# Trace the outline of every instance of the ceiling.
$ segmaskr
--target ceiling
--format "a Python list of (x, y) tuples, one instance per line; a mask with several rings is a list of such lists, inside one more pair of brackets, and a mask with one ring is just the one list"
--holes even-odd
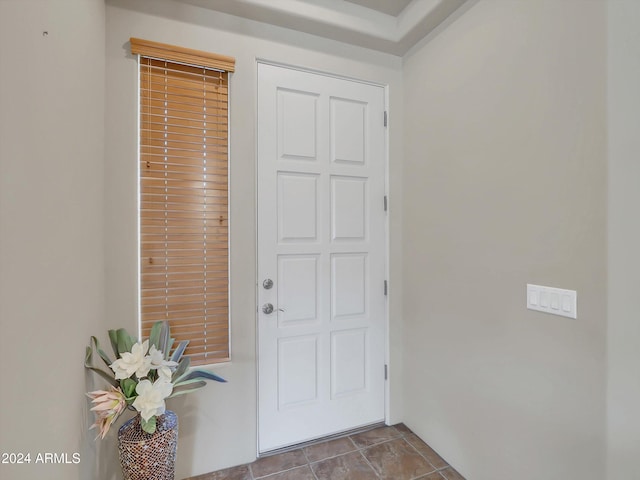
[(414, 45), (432, 31), (454, 12), (469, 0), (176, 0), (244, 18), (295, 30), (396, 55), (403, 55)]
[(360, 5), (364, 7), (397, 17), (411, 2), (411, 0), (345, 0), (352, 3)]

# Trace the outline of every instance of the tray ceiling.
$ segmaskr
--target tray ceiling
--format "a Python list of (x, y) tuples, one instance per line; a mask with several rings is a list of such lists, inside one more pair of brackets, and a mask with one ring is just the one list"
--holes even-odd
[(427, 35), (464, 4), (474, 0), (221, 0), (176, 0), (229, 14), (312, 34), (396, 55), (404, 55), (410, 48)]
[(345, 0), (352, 3), (390, 15), (397, 16), (411, 3), (411, 0)]

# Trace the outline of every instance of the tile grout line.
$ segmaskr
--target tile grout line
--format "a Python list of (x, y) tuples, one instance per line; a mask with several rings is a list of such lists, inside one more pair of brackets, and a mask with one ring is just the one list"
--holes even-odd
[(438, 475), (440, 480), (447, 480), (439, 471), (436, 471), (432, 472), (416, 478), (412, 480), (420, 480), (425, 478), (435, 473), (436, 474)]
[[(361, 447), (356, 446), (357, 450), (362, 450), (370, 448), (384, 443), (402, 438), (403, 438), (403, 435), (399, 433), (399, 435), (379, 441), (380, 442), (369, 444), (370, 445), (365, 445)], [(355, 446), (355, 443), (352, 439), (352, 441)]]
[(375, 446), (381, 445), (398, 439), (404, 439), (404, 434), (392, 426), (388, 426), (391, 428), (397, 433), (397, 435), (382, 441), (368, 445), (365, 445), (359, 448), (354, 440), (350, 436), (349, 438), (356, 447), (361, 456), (374, 473), (374, 474), (378, 479), (382, 479), (380, 475), (376, 469), (366, 456), (364, 451), (369, 449)]
[(420, 456), (434, 469), (433, 472), (430, 472), (430, 473), (438, 472), (449, 467), (448, 462), (445, 467), (438, 468), (430, 462), (430, 460), (415, 447), (410, 441), (403, 437), (403, 438), (408, 445)]
[[(433, 471), (411, 478), (410, 480), (419, 480), (425, 476), (430, 475), (434, 473), (438, 473), (442, 477), (438, 470), (425, 456), (420, 453), (417, 449), (410, 441), (405, 438), (407, 434), (404, 432), (395, 429), (399, 434), (400, 436), (389, 439), (385, 442), (382, 442), (368, 446), (368, 448), (385, 443), (400, 439), (404, 441), (408, 445), (422, 458), (423, 458), (430, 467), (434, 469)], [(365, 459), (369, 463), (363, 452), (362, 454)]]
[[(418, 480), (434, 473), (436, 473), (444, 480), (449, 480), (441, 472), (451, 466), (445, 461), (446, 465), (444, 467), (438, 468), (428, 459), (426, 455), (423, 454), (405, 437), (411, 434), (417, 437), (414, 431), (409, 430), (409, 432), (403, 432), (395, 429), (401, 433), (401, 438), (421, 457), (434, 469), (432, 472), (430, 472), (411, 480)], [(422, 441), (420, 437), (417, 438)], [(423, 441), (425, 444), (427, 443)], [(434, 451), (436, 454), (438, 453)]]
[(308, 468), (311, 472), (312, 475), (315, 480), (319, 480), (315, 473), (315, 472), (312, 467), (304, 447), (300, 449), (307, 463)]
[(319, 460), (309, 461), (309, 465), (314, 465), (323, 461), (337, 458), (341, 456), (345, 455), (359, 451), (359, 449), (355, 448), (351, 450), (323, 458)]
[(423, 440), (415, 434), (412, 430), (411, 433), (424, 443), (437, 455), (439, 456), (446, 465), (442, 467), (438, 468), (428, 459), (426, 455), (422, 454), (411, 442), (405, 438), (405, 435), (409, 434), (403, 434), (403, 437), (408, 444), (436, 470), (439, 474), (443, 470), (450, 468), (454, 468), (445, 460)]
[[(344, 452), (314, 461), (313, 462), (309, 461), (309, 466), (315, 479), (319, 480), (315, 474), (315, 472), (311, 466), (312, 465), (320, 463), (329, 460), (355, 453), (359, 453), (362, 458), (369, 467), (370, 467), (376, 478), (381, 479), (376, 470), (366, 457), (363, 452), (364, 449), (375, 445), (379, 445), (388, 441), (393, 440), (391, 439), (374, 444), (362, 447), (358, 447), (355, 442), (350, 436), (342, 437), (343, 438), (347, 438), (350, 442), (353, 447), (353, 450), (349, 450)], [(308, 461), (308, 457), (302, 448), (304, 456)]]
[[(257, 477), (253, 480), (260, 480), (267, 479), (276, 475), (283, 473), (289, 472), (296, 469), (306, 466), (308, 466), (311, 471), (311, 467), (307, 460), (307, 463), (295, 466), (274, 472), (264, 476), (258, 477)], [(306, 460), (306, 455), (305, 458)]]
[(282, 470), (277, 471), (264, 476), (258, 477), (257, 477), (253, 480), (258, 480), (269, 479), (269, 478), (279, 474), (286, 473), (301, 467), (308, 466), (308, 464), (304, 464), (302, 465), (298, 465), (294, 467), (289, 468)]
[(379, 479), (381, 478), (377, 471), (370, 462), (364, 454), (362, 450), (358, 450), (358, 452), (367, 464), (371, 468), (374, 473), (375, 476)]

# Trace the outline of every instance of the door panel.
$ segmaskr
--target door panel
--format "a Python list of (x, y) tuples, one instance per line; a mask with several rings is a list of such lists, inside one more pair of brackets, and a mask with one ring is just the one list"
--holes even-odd
[(279, 410), (283, 410), (289, 407), (293, 407), (318, 401), (318, 335), (307, 335), (305, 336), (286, 337), (278, 339), (278, 402)]
[(330, 98), (331, 110), (331, 130), (332, 156), (331, 158), (333, 162), (343, 162), (357, 164), (364, 164), (366, 156), (366, 138), (367, 104), (346, 99)]
[(277, 295), (278, 305), (286, 305), (287, 309), (278, 315), (278, 325), (280, 329), (289, 325), (313, 322), (318, 322), (318, 288), (320, 283), (318, 265), (319, 255), (278, 255), (278, 291)]
[(367, 329), (333, 331), (331, 335), (331, 398), (335, 399), (342, 396), (352, 395), (367, 392), (367, 379), (369, 375), (367, 361), (368, 354), (367, 350), (368, 346)]
[[(383, 123), (384, 91), (381, 87), (268, 65), (260, 64), (258, 71), (258, 243), (259, 305), (258, 313), (259, 449), (264, 452), (384, 420), (385, 299), (384, 295), (386, 218), (383, 207), (385, 134)], [(267, 278), (274, 283), (269, 289), (262, 286)]]
[(332, 237), (332, 241), (347, 241), (351, 240), (362, 241), (366, 241), (366, 228), (369, 224), (367, 216), (367, 178), (353, 177), (345, 177), (331, 176), (331, 215)]

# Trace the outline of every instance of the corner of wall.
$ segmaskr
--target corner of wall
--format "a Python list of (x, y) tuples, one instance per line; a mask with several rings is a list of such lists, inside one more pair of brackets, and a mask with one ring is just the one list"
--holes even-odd
[(607, 424), (607, 480), (629, 480), (640, 478), (640, 415), (640, 373), (638, 369), (640, 362), (640, 297), (637, 292), (640, 285), (640, 217), (637, 210), (640, 203), (640, 190), (638, 186), (640, 179), (640, 138), (638, 134), (640, 127), (640, 37), (640, 4), (634, 0), (607, 1), (608, 25), (608, 237), (608, 345)]

